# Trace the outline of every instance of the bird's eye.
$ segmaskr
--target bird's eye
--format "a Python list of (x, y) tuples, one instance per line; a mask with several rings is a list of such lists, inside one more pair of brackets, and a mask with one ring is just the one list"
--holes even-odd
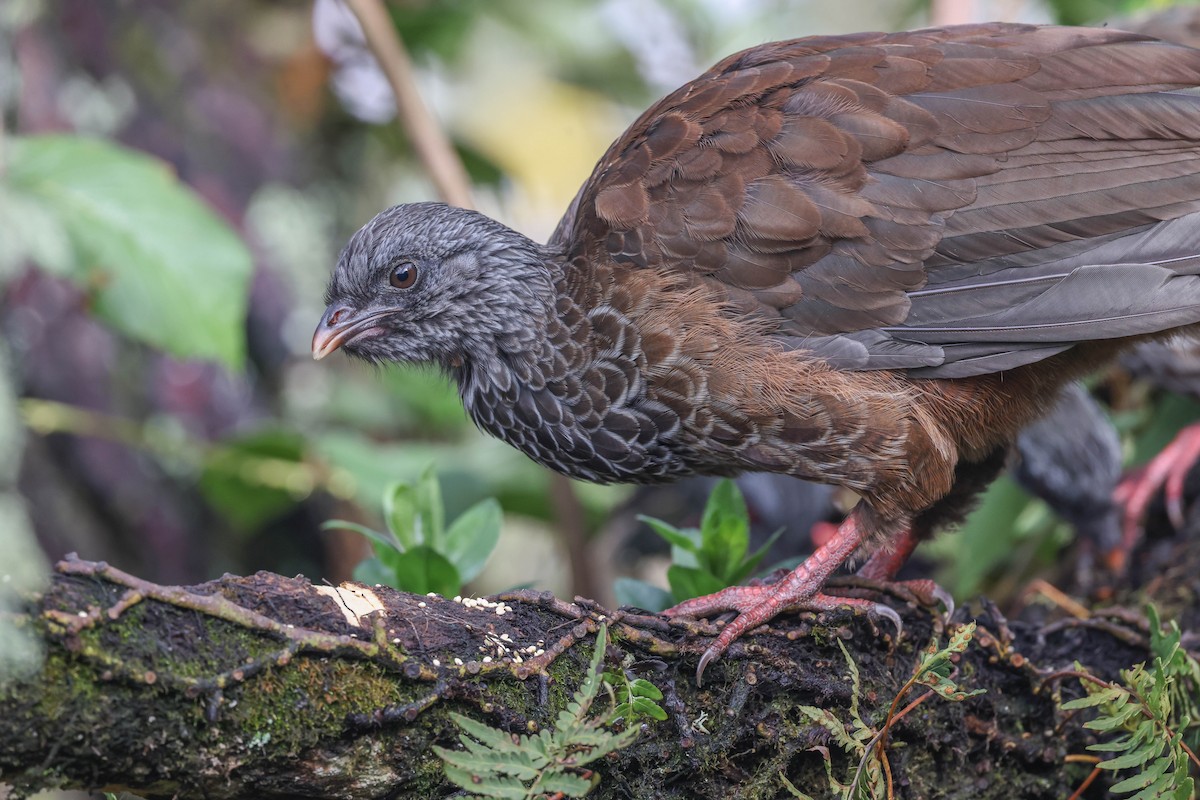
[(390, 284), (394, 287), (400, 289), (406, 289), (411, 287), (415, 284), (417, 277), (417, 269), (416, 265), (410, 262), (403, 262), (394, 269), (390, 277)]

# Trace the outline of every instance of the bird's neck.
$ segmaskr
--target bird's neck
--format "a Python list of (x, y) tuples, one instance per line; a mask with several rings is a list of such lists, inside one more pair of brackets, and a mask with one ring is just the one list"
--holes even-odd
[[(657, 448), (653, 453), (648, 450), (649, 439), (638, 442), (637, 429), (649, 424), (642, 409), (641, 377), (626, 370), (615, 376), (616, 365), (598, 357), (586, 298), (577, 297), (572, 288), (588, 283), (569, 279), (556, 258), (546, 258), (544, 289), (530, 295), (527, 302), (505, 309), (509, 323), (504, 331), (475, 347), (461, 366), (454, 370), (463, 403), (475, 423), (484, 431), (511, 444), (536, 461), (561, 473), (595, 482), (653, 482), (683, 468)], [(618, 392), (618, 379), (624, 380), (624, 388)]]
[(545, 361), (553, 359), (551, 332), (557, 325), (556, 309), (559, 297), (561, 270), (548, 257), (535, 265), (531, 263), (527, 274), (520, 275), (515, 283), (521, 292), (509, 294), (503, 303), (486, 304), (475, 311), (486, 320), (485, 333), (466, 343), (462, 358), (451, 364), (451, 373), (457, 383), (464, 406), (477, 424), (494, 435), (508, 439), (497, 427), (495, 416), (504, 422), (508, 416), (503, 409), (495, 411), (496, 404), (510, 408), (516, 403), (522, 388), (544, 384)]

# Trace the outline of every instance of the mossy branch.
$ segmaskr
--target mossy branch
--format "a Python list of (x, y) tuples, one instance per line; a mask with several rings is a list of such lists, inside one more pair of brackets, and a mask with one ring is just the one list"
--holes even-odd
[[(896, 641), (851, 613), (785, 617), (734, 645), (701, 690), (691, 680), (697, 658), (720, 625), (670, 622), (658, 616), (609, 611), (582, 599), (570, 603), (538, 592), (515, 592), (474, 605), (353, 584), (335, 588), (265, 573), (185, 587), (159, 586), (106, 565), (69, 559), (59, 564), (45, 592), (8, 620), (39, 641), (45, 655), (39, 669), (0, 683), (0, 783), (15, 787), (16, 796), (51, 786), (126, 789), (146, 797), (444, 797), (454, 793), (432, 746), (452, 747), (458, 740), (452, 712), (515, 735), (552, 728), (584, 680), (600, 624), (608, 625), (610, 643), (603, 668), (658, 687), (667, 720), (640, 719), (637, 740), (589, 765), (600, 781), (589, 797), (779, 797), (782, 775), (813, 798), (827, 796), (826, 731), (799, 708), (824, 708), (844, 720), (852, 707), (876, 731), (888, 723), (886, 761), (897, 796), (1066, 797), (1086, 778), (1091, 765), (1078, 759), (1096, 739), (1078, 715), (1060, 708), (1061, 694), (1082, 690), (1045, 677), (1069, 667), (1080, 652), (1095, 654), (1087, 669), (1104, 681), (1148, 656), (1142, 617), (1114, 613), (1105, 624), (1049, 622), (1042, 606), (1011, 623), (985, 604), (971, 645), (953, 657), (957, 685), (987, 693), (955, 703), (924, 703), (886, 720), (894, 699), (919, 668), (937, 621), (924, 609), (902, 608), (906, 633)], [(1177, 603), (1168, 613), (1182, 620), (1198, 619), (1196, 554), (1184, 548), (1177, 573), (1159, 573), (1154, 586)], [(835, 775), (853, 773), (849, 755), (833, 752)], [(858, 682), (849, 680), (842, 644), (857, 666)]]

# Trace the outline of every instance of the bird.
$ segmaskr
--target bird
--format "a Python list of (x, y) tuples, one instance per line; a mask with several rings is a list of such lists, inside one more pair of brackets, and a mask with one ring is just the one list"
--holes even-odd
[[(1114, 496), (1123, 509), (1119, 540), (1105, 550), (1106, 565), (1115, 572), (1122, 573), (1128, 568), (1130, 555), (1143, 538), (1143, 521), (1156, 494), (1161, 490), (1168, 519), (1178, 531), (1185, 527), (1185, 482), (1200, 459), (1200, 423), (1192, 422), (1178, 431), (1171, 442), (1145, 464), (1128, 475), (1117, 487)], [(1160, 389), (1192, 397), (1200, 396), (1200, 347), (1195, 339), (1178, 339), (1148, 342), (1120, 355), (1121, 366), (1132, 376)]]
[(883, 604), (826, 594), (822, 586), (841, 564), (865, 558), (860, 575), (891, 579), (918, 540), (961, 519), (974, 498), (1002, 469), (1016, 433), (1056, 403), (1061, 389), (1138, 342), (1176, 334), (1200, 323), (1200, 51), (1116, 30), (990, 23), (899, 32), (820, 36), (768, 43), (736, 53), (652, 105), (605, 152), (544, 245), (482, 214), (427, 201), (383, 210), (353, 235), (339, 256), (311, 346), (315, 358), (340, 350), (370, 362), (434, 363), (448, 374), (475, 424), (553, 470), (590, 482), (657, 483), (689, 476), (773, 472), (846, 487), (862, 498), (833, 535), (777, 584), (735, 587), (678, 604), (665, 613), (687, 619), (737, 611), (699, 658), (696, 679), (741, 636), (786, 610), (856, 609), (896, 618)]

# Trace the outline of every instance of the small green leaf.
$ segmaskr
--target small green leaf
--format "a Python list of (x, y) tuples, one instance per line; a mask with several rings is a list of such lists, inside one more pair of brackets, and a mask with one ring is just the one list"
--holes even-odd
[(473, 737), (492, 750), (513, 754), (521, 753), (521, 747), (514, 741), (510, 735), (498, 729), (493, 728), (470, 717), (454, 712), (449, 712), (450, 719), (465, 733)]
[(688, 552), (695, 553), (699, 552), (700, 542), (699, 532), (689, 529), (679, 529), (661, 520), (643, 515), (638, 515), (637, 519), (646, 524), (659, 535), (674, 546)]
[(447, 778), (456, 785), (475, 794), (498, 800), (525, 800), (528, 796), (525, 785), (515, 778), (493, 774), (477, 774), (451, 765), (446, 756), (454, 753), (434, 745), (433, 750), (444, 759), (444, 771)]
[(700, 565), (729, 585), (746, 555), (749, 539), (749, 517), (743, 497), (735, 482), (730, 479), (722, 479), (716, 484), (708, 499), (700, 528), (701, 532)]
[(403, 590), (417, 594), (424, 594), (432, 592), (445, 596), (452, 596), (461, 590), (461, 582), (457, 570), (445, 557), (427, 545), (419, 545), (400, 553), (392, 567), (398, 583)]
[(689, 599), (703, 596), (717, 592), (726, 587), (723, 581), (706, 571), (701, 569), (672, 565), (668, 570), (667, 575), (673, 597), (676, 603)]
[(1085, 723), (1083, 727), (1098, 731), (1110, 731), (1120, 728), (1133, 716), (1140, 713), (1142, 707), (1135, 703), (1129, 703), (1124, 708)]
[(385, 585), (397, 589), (402, 589), (392, 571), (385, 566), (381, 560), (375, 557), (362, 560), (353, 570), (353, 580), (372, 586), (379, 584)]
[(75, 280), (94, 293), (96, 313), (118, 330), (181, 357), (215, 359), (233, 369), (240, 368), (244, 355), (245, 316), (252, 259), (243, 241), (178, 178), (168, 164), (150, 156), (100, 140), (68, 135), (11, 137), (6, 180), (11, 190), (38, 200), (42, 208), (52, 211), (69, 237), (75, 254), (72, 263)]
[(539, 783), (539, 789), (546, 794), (540, 796), (551, 795), (556, 792), (572, 798), (583, 797), (597, 784), (600, 777), (594, 774), (590, 780), (577, 775), (565, 772), (548, 772)]
[(797, 707), (800, 712), (830, 733), (835, 741), (848, 753), (861, 755), (865, 748), (863, 744), (850, 735), (845, 726), (830, 710), (817, 708), (812, 706), (801, 705)]
[(659, 721), (665, 721), (668, 717), (667, 712), (651, 699), (644, 697), (635, 697), (631, 702), (632, 709), (635, 713), (652, 718)]
[(1158, 758), (1167, 744), (1166, 740), (1160, 737), (1156, 737), (1148, 742), (1143, 746), (1117, 757), (1100, 762), (1097, 766), (1102, 769), (1113, 770), (1125, 769), (1141, 765), (1153, 759)]
[(639, 678), (630, 682), (629, 687), (629, 691), (636, 696), (649, 698), (656, 701), (663, 699), (663, 695), (660, 689), (654, 684), (644, 679)]
[(384, 533), (354, 522), (334, 519), (325, 522), (320, 525), (322, 530), (348, 530), (360, 534), (369, 540), (375, 547), (377, 554), (381, 549), (397, 553), (403, 552), (402, 546), (390, 532)]
[(431, 463), (422, 473), (416, 484), (416, 506), (419, 523), (417, 531), (418, 541), (432, 546), (442, 552), (442, 541), (444, 533), (444, 507), (440, 484), (434, 467)]
[(401, 550), (407, 550), (419, 544), (424, 544), (424, 539), (419, 533), (418, 513), (416, 492), (411, 485), (401, 482), (397, 482), (390, 485), (383, 498), (383, 513), (388, 529), (399, 543)]
[(640, 580), (622, 577), (615, 580), (614, 589), (618, 604), (622, 606), (632, 606), (654, 612), (659, 612), (674, 604), (671, 593), (663, 589)]
[(499, 503), (493, 498), (488, 498), (470, 507), (455, 520), (446, 533), (442, 551), (449, 561), (456, 566), (463, 584), (473, 580), (482, 570), (498, 542), (502, 525), (502, 511)]
[(746, 578), (754, 573), (765, 556), (786, 529), (781, 527), (774, 532), (755, 552), (745, 559), (731, 582), (733, 584), (741, 583)]
[[(1171, 764), (1171, 756), (1163, 756), (1150, 765), (1147, 769), (1113, 785), (1110, 791), (1116, 794), (1134, 792), (1152, 786), (1158, 785), (1163, 778), (1167, 778), (1166, 773)], [(1156, 792), (1150, 796), (1161, 796), (1161, 792)]]
[(1065, 710), (1074, 710), (1102, 705), (1107, 702), (1112, 702), (1120, 698), (1128, 698), (1128, 692), (1120, 687), (1115, 686), (1107, 689), (1099, 690), (1092, 694), (1063, 703), (1061, 708)]

